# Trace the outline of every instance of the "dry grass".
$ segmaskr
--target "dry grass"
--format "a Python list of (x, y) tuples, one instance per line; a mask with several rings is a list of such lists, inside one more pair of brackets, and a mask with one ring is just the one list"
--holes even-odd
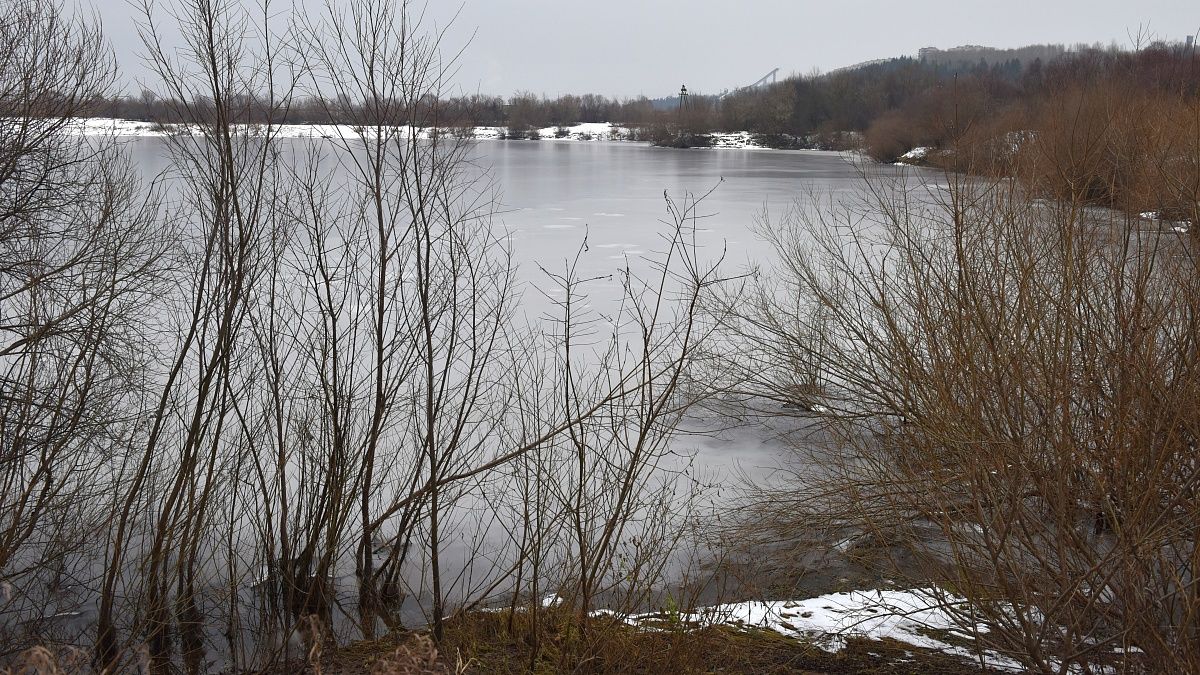
[(87, 653), (77, 648), (67, 647), (56, 650), (43, 646), (35, 646), (21, 653), (10, 664), (0, 664), (0, 675), (73, 675), (77, 673), (91, 672)]
[(390, 652), (372, 661), (369, 672), (373, 675), (439, 675), (466, 672), (466, 667), (461, 658), (451, 660), (442, 656), (430, 636), (422, 634), (415, 634)]
[(306, 671), (337, 675), (455, 673), (577, 673), (606, 674), (697, 673), (851, 673), (924, 674), (980, 672), (959, 659), (890, 640), (881, 641), (851, 639), (843, 651), (832, 655), (813, 645), (766, 630), (741, 630), (727, 627), (691, 628), (683, 626), (652, 631), (635, 629), (619, 621), (596, 617), (581, 631), (568, 612), (552, 612), (542, 617), (538, 636), (529, 634), (530, 621), (521, 614), (478, 612), (454, 618), (446, 623), (446, 638), (440, 651), (425, 634), (414, 633), (355, 643), (332, 653), (317, 667), (309, 666)]

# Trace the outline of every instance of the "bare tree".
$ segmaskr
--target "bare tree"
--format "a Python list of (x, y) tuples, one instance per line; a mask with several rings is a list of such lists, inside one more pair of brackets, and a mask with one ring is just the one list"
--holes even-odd
[[(148, 416), (139, 459), (127, 477), (108, 555), (98, 615), (97, 664), (103, 668), (116, 667), (120, 654), (114, 616), (118, 583), (125, 571), (124, 561), (136, 555), (143, 575), (134, 580), (145, 600), (144, 630), (154, 669), (167, 668), (173, 624), (177, 624), (193, 669), (204, 648), (199, 634), (204, 620), (199, 606), (200, 556), (208, 540), (213, 505), (229, 495), (221, 493), (228, 457), (224, 437), (231, 422), (232, 402), (240, 396), (239, 354), (246, 315), (267, 266), (263, 263), (276, 229), (274, 217), (278, 170), (271, 126), (262, 131), (237, 124), (247, 107), (262, 105), (265, 95), (269, 111), (286, 105), (286, 88), (275, 83), (275, 42), (269, 31), (256, 35), (254, 16), (226, 3), (182, 2), (171, 8), (172, 18), (180, 24), (186, 47), (179, 53), (163, 48), (156, 5), (143, 4), (143, 34), (151, 61), (189, 131), (169, 138), (168, 147), (178, 182), (173, 186), (181, 208), (189, 268), (179, 281), (176, 307), (169, 308), (172, 340), (166, 347), (158, 399)], [(135, 515), (143, 509), (149, 516), (144, 522)]]
[(891, 570), (909, 584), (946, 589), (933, 594), (983, 649), (994, 649), (1039, 672), (1091, 671), (1105, 665), (1167, 671), (1195, 669), (1197, 468), (1194, 459), (1196, 269), (1189, 241), (1136, 227), (1138, 220), (1086, 207), (1084, 196), (1038, 204), (1015, 181), (985, 181), (949, 176), (948, 192), (924, 194), (872, 180), (863, 207), (802, 204), (769, 228), (781, 259), (776, 285), (763, 285), (733, 326), (757, 355), (747, 362), (764, 369), (747, 380), (756, 389), (820, 412), (835, 440), (819, 451), (823, 470), (798, 470), (789, 491), (761, 494), (763, 520), (794, 534), (829, 526), (905, 550), (918, 562)]
[[(125, 447), (135, 427), (146, 357), (142, 307), (161, 288), (164, 253), (170, 248), (158, 226), (154, 206), (138, 188), (136, 174), (123, 153), (109, 138), (78, 138), (73, 119), (109, 90), (115, 68), (96, 26), (68, 18), (55, 3), (7, 2), (0, 23), (0, 88), (4, 111), (0, 119), (0, 343), (0, 551), (0, 582), (20, 590), (4, 610), (10, 617), (23, 616), (15, 608), (23, 601), (38, 620), (48, 600), (39, 585), (52, 595), (73, 584), (87, 583), (89, 571), (78, 553), (83, 544), (106, 529), (106, 494), (119, 478)], [(13, 635), (5, 643), (17, 648), (26, 638)]]
[[(571, 595), (583, 626), (597, 601), (629, 608), (647, 600), (680, 533), (671, 527), (686, 504), (672, 498), (687, 467), (675, 465), (666, 441), (693, 396), (683, 389), (696, 345), (710, 330), (697, 322), (700, 299), (720, 279), (696, 255), (693, 200), (671, 208), (664, 250), (645, 277), (625, 269), (625, 300), (600, 346), (592, 345), (589, 324), (569, 302), (551, 330), (528, 325), (516, 314), (517, 270), (503, 232), (494, 226), (495, 197), (487, 173), (473, 163), (471, 143), (440, 131), (457, 123), (443, 105), (454, 64), (409, 5), (357, 0), (288, 26), (275, 26), (272, 5), (182, 0), (143, 4), (142, 36), (161, 89), (152, 99), (180, 124), (163, 142), (170, 165), (158, 188), (140, 192), (132, 169), (106, 141), (69, 137), (71, 120), (108, 80), (99, 34), (37, 1), (19, 5), (38, 29), (14, 34), (4, 82), (10, 85), (0, 180), (3, 212), (3, 432), (0, 582), (19, 584), (27, 610), (39, 600), (26, 590), (34, 575), (56, 584), (83, 568), (97, 596), (93, 665), (103, 673), (139, 664), (155, 672), (202, 672), (215, 647), (235, 670), (285, 660), (297, 634), (316, 655), (326, 640), (404, 627), (406, 597), (414, 600), (441, 641), (446, 617), (510, 593), (512, 607), (551, 586)], [(333, 118), (350, 121), (331, 139), (283, 139), (279, 127), (300, 87)], [(67, 38), (55, 72), (28, 56), (45, 53), (48, 35)], [(181, 30), (183, 49), (165, 46), (163, 20)], [(576, 300), (580, 281), (569, 275), (559, 280)], [(569, 540), (551, 530), (574, 522)], [(351, 578), (353, 600), (338, 591)]]

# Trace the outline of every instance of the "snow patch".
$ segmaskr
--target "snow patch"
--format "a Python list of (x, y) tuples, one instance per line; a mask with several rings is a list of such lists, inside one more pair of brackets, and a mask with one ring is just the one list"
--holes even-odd
[[(160, 124), (151, 122), (110, 118), (77, 118), (67, 126), (69, 132), (81, 136), (160, 137), (174, 134), (200, 135), (204, 132), (199, 126), (180, 124)], [(344, 140), (358, 138), (364, 130), (351, 125), (315, 124), (284, 124), (272, 126), (250, 124), (234, 126), (251, 134), (269, 134), (281, 138), (335, 138)], [(607, 123), (586, 123), (563, 127), (548, 127), (536, 130), (539, 137), (548, 140), (585, 141), (602, 140), (629, 140), (632, 136), (631, 129)], [(427, 139), (437, 135), (455, 135), (482, 140), (492, 140), (507, 136), (508, 130), (504, 127), (479, 126), (467, 128), (434, 128), (400, 127), (401, 134)]]
[(1173, 221), (1166, 219), (1159, 211), (1146, 211), (1138, 214), (1139, 218), (1157, 223), (1161, 227), (1169, 227), (1171, 231), (1180, 234), (1185, 234), (1189, 232), (1192, 224), (1190, 221)]
[(609, 140), (628, 140), (633, 133), (628, 129), (608, 122), (601, 123), (584, 123), (568, 126), (545, 127), (538, 130), (539, 138), (546, 140), (586, 141)]
[(903, 166), (915, 162), (919, 162), (925, 160), (933, 148), (923, 146), (914, 148), (900, 156), (895, 164)]
[[(832, 653), (845, 649), (847, 637), (858, 636), (876, 640), (892, 639), (919, 647), (968, 658), (977, 658), (976, 654), (965, 648), (949, 644), (929, 635), (930, 631), (952, 631), (957, 625), (948, 607), (964, 603), (962, 599), (930, 589), (857, 591), (831, 594), (799, 601), (752, 601), (719, 605), (666, 617), (661, 613), (630, 616), (625, 620), (633, 626), (652, 626), (653, 622), (668, 618), (703, 626), (721, 625), (742, 628), (752, 627), (772, 630), (786, 636), (806, 639)], [(1022, 670), (1018, 663), (999, 654), (988, 652), (983, 655), (989, 666), (1007, 670)]]

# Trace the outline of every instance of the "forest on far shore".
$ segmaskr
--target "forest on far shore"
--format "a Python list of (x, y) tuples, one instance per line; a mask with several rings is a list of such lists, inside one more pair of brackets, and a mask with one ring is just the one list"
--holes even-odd
[[(1076, 173), (1100, 176), (1083, 190), (1090, 203), (1137, 213), (1153, 211), (1168, 218), (1185, 219), (1194, 204), (1165, 197), (1163, 188), (1147, 185), (1172, 158), (1162, 156), (1163, 149), (1179, 145), (1171, 134), (1194, 130), (1197, 121), (1188, 119), (1189, 102), (1200, 93), (1200, 58), (1192, 44), (1155, 41), (1139, 47), (1037, 45), (1007, 50), (970, 47), (923, 51), (921, 58), (901, 57), (819, 74), (791, 77), (764, 88), (739, 90), (720, 97), (693, 93), (683, 104), (664, 99), (619, 100), (594, 94), (564, 96), (552, 99), (526, 92), (509, 97), (474, 95), (422, 101), (445, 126), (504, 126), (507, 139), (539, 139), (538, 129), (606, 121), (632, 129), (630, 137), (676, 148), (711, 145), (710, 133), (748, 131), (761, 146), (791, 149), (862, 150), (875, 160), (892, 163), (914, 148), (928, 148), (917, 161), (931, 166), (977, 174), (1012, 176), (1044, 173), (1033, 153), (1020, 153), (1022, 141), (1035, 134), (1054, 139), (1075, 158)], [(281, 112), (247, 101), (236, 106), (245, 123), (269, 117), (276, 123), (347, 123), (355, 114), (353, 104), (300, 96)], [(138, 96), (113, 96), (90, 108), (91, 114), (165, 123), (178, 122), (179, 104), (148, 91)], [(1065, 186), (1079, 181), (1070, 171), (1053, 179)], [(203, 116), (205, 101), (196, 101), (191, 112)]]
[[(1123, 88), (1138, 97), (1193, 95), (1200, 90), (1200, 71), (1195, 47), (1179, 42), (1157, 41), (1127, 49), (1112, 45), (1033, 45), (1012, 49), (960, 47), (944, 50), (925, 48), (919, 57), (904, 56), (852, 66), (825, 73), (794, 75), (766, 87), (739, 89), (719, 96), (693, 92), (681, 107), (677, 97), (620, 99), (593, 93), (552, 98), (526, 91), (508, 97), (480, 94), (456, 96), (437, 102), (443, 118), (461, 125), (506, 127), (515, 139), (532, 129), (588, 123), (609, 122), (649, 133), (657, 127), (676, 127), (690, 134), (749, 131), (768, 146), (841, 149), (865, 143), (873, 158), (890, 162), (913, 147), (945, 145), (966, 129), (981, 126), (1021, 129), (1023, 120), (1042, 103), (1065, 91), (1098, 86)], [(95, 115), (167, 123), (176, 122), (173, 103), (146, 89), (138, 95), (114, 95), (93, 108)], [(300, 124), (333, 124), (346, 122), (345, 106), (315, 98), (300, 98), (285, 111), (273, 111), (273, 121)], [(252, 118), (254, 105), (242, 106)]]

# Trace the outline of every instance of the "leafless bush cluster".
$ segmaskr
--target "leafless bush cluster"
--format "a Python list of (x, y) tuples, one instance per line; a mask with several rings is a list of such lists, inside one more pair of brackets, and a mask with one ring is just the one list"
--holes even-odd
[[(537, 615), (547, 594), (570, 603), (583, 628), (598, 602), (621, 609), (644, 602), (679, 537), (687, 475), (663, 445), (693, 395), (682, 388), (694, 346), (710, 329), (696, 320), (700, 297), (718, 279), (696, 259), (689, 234), (696, 202), (672, 203), (662, 254), (648, 273), (625, 270), (621, 309), (603, 316), (584, 308), (588, 283), (569, 266), (545, 274), (559, 291), (556, 315), (541, 327), (523, 322), (515, 267), (502, 230), (493, 226), (494, 195), (465, 142), (451, 135), (420, 139), (414, 128), (448, 126), (443, 96), (453, 64), (406, 3), (353, 0), (278, 27), (275, 6), (218, 2), (144, 3), (141, 27), (151, 66), (183, 128), (165, 141), (170, 170), (154, 181), (143, 181), (115, 141), (73, 136), (71, 121), (108, 91), (113, 72), (98, 29), (41, 0), (5, 3), (0, 79), (5, 111), (0, 130), (0, 617), (1, 659), (33, 644), (74, 644), (90, 650), (96, 671), (246, 668), (322, 654), (328, 640), (430, 622), (434, 641), (453, 612), (498, 599)], [(352, 117), (353, 138), (285, 143), (274, 124), (300, 96), (324, 102), (338, 118)], [(397, 673), (434, 666), (400, 654)], [(169, 26), (183, 35), (182, 48), (162, 43)]]
[(1196, 158), (1200, 134), (1200, 100), (1195, 96), (1151, 95), (1123, 82), (1066, 88), (1056, 99), (1043, 102), (1030, 115), (1029, 132), (1011, 137), (1009, 152), (1011, 172), (1022, 179), (1031, 190), (1054, 199), (1074, 200), (1116, 208), (1135, 214), (1153, 210), (1165, 219), (1198, 222), (1200, 198), (1200, 169)]
[[(0, 577), (6, 609), (36, 608), (37, 614), (26, 626), (33, 637), (50, 630), (57, 617), (46, 597), (73, 594), (90, 563), (85, 548), (109, 529), (110, 501), (130, 435), (138, 425), (147, 337), (143, 309), (163, 288), (169, 260), (165, 230), (144, 193), (133, 188), (133, 168), (108, 141), (82, 143), (68, 135), (72, 119), (112, 82), (113, 68), (99, 32), (66, 17), (56, 6), (34, 1), (6, 4), (1, 27), (5, 48), (0, 61), (0, 83), (6, 111), (0, 123), (0, 404)], [(5, 639), (7, 649), (19, 650), (21, 642)]]
[(1059, 63), (1018, 92), (1006, 83), (985, 79), (959, 79), (877, 119), (865, 134), (871, 156), (889, 161), (916, 145), (934, 148), (924, 162), (956, 171), (1020, 179), (1032, 194), (1058, 200), (1077, 201), (1118, 209), (1132, 214), (1153, 211), (1170, 220), (1195, 220), (1199, 180), (1195, 158), (1200, 104), (1200, 60), (1193, 50), (1152, 45), (1131, 53), (1114, 52), (1105, 58), (1083, 54)]
[(863, 204), (807, 203), (766, 227), (780, 254), (779, 274), (761, 285), (731, 327), (744, 341), (747, 389), (822, 412), (834, 440), (821, 452), (822, 470), (798, 469), (790, 490), (763, 494), (758, 524), (801, 536), (823, 528), (914, 557), (892, 573), (909, 584), (935, 584), (966, 600), (954, 610), (965, 634), (1039, 672), (1090, 672), (1107, 663), (1129, 671), (1190, 672), (1200, 667), (1197, 636), (1200, 603), (1196, 591), (1200, 473), (1196, 450), (1198, 424), (1197, 263), (1190, 239), (1144, 226), (1144, 221), (1088, 206), (1086, 196), (1068, 194), (1040, 203), (1013, 180), (989, 181), (948, 176), (949, 186), (911, 189), (870, 179)]

